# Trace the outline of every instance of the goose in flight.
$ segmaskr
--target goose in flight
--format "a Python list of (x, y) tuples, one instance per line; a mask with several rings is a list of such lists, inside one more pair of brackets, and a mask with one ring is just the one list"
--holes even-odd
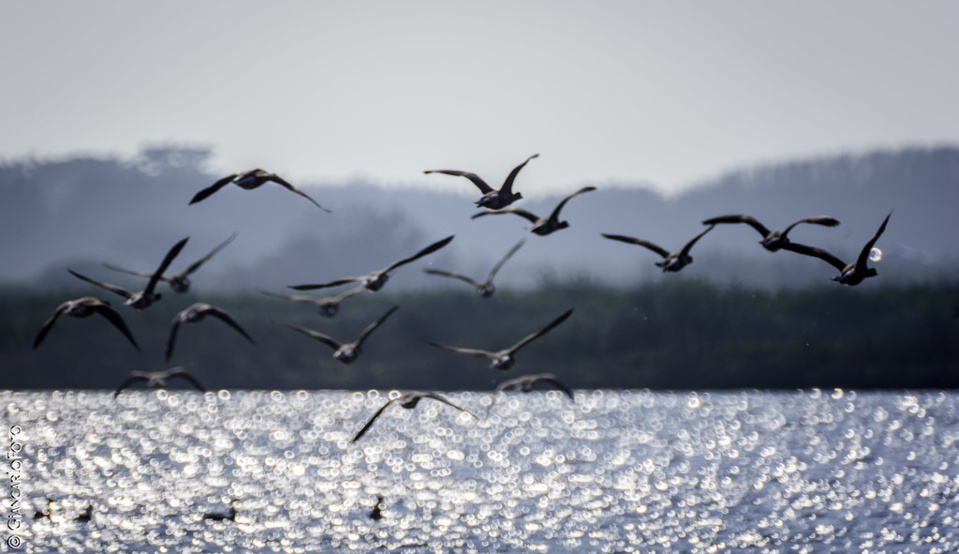
[(832, 254), (823, 249), (795, 243), (785, 243), (781, 248), (801, 254), (816, 257), (825, 261), (840, 271), (838, 275), (829, 278), (844, 285), (853, 286), (857, 285), (867, 278), (873, 277), (878, 274), (875, 268), (868, 267), (869, 256), (874, 245), (884, 231), (891, 215), (891, 211), (883, 221), (876, 233), (863, 247), (856, 261), (847, 264)]
[(275, 293), (261, 290), (259, 292), (263, 294), (295, 302), (310, 304), (317, 306), (320, 314), (326, 317), (334, 317), (339, 312), (339, 304), (345, 299), (366, 291), (366, 287), (362, 286), (358, 286), (335, 295), (321, 298), (317, 298), (306, 295), (291, 295)]
[(631, 244), (642, 246), (655, 252), (663, 257), (663, 262), (655, 262), (655, 265), (662, 268), (664, 272), (678, 272), (686, 266), (693, 262), (693, 258), (689, 254), (690, 250), (697, 241), (708, 232), (714, 228), (715, 224), (708, 227), (694, 237), (678, 252), (670, 252), (663, 248), (651, 242), (645, 240), (622, 235), (602, 234), (603, 237)]
[[(173, 291), (179, 293), (184, 293), (188, 291), (191, 283), (189, 275), (199, 269), (202, 265), (236, 238), (237, 234), (235, 231), (229, 238), (203, 257), (193, 263), (181, 272), (168, 275), (161, 275), (158, 280), (167, 282)], [(106, 263), (102, 264), (109, 269), (141, 277), (152, 278), (150, 273), (134, 271), (126, 269)]]
[(485, 280), (481, 281), (477, 281), (467, 276), (452, 272), (428, 268), (423, 271), (429, 274), (438, 275), (458, 279), (470, 284), (476, 288), (476, 293), (485, 298), (492, 296), (495, 291), (495, 287), (492, 282), (493, 278), (505, 262), (510, 259), (515, 252), (524, 244), (525, 240), (521, 240), (509, 250), (505, 256), (492, 268)]
[(574, 310), (570, 309), (554, 320), (542, 329), (525, 337), (521, 340), (509, 348), (497, 351), (490, 351), (478, 349), (449, 346), (433, 342), (428, 342), (433, 346), (462, 354), (485, 358), (491, 361), (490, 367), (494, 369), (507, 370), (513, 366), (515, 362), (515, 353), (522, 348), (537, 338), (544, 335), (567, 319)]
[(71, 274), (85, 281), (103, 288), (126, 298), (124, 304), (138, 310), (145, 309), (161, 298), (161, 294), (154, 291), (160, 277), (166, 270), (170, 264), (182, 249), (188, 240), (188, 237), (178, 242), (170, 249), (157, 269), (151, 276), (144, 290), (137, 292), (133, 292), (114, 285), (95, 280), (68, 269)]
[(787, 235), (795, 226), (805, 223), (821, 225), (829, 227), (837, 226), (840, 222), (836, 219), (828, 216), (811, 216), (800, 219), (792, 223), (782, 231), (771, 231), (754, 218), (748, 215), (726, 215), (704, 220), (703, 225), (710, 225), (726, 223), (744, 223), (750, 225), (764, 237), (759, 243), (766, 249), (771, 252), (779, 251), (789, 240)]
[(327, 208), (323, 207), (307, 194), (301, 191), (285, 180), (274, 173), (257, 168), (228, 175), (217, 181), (212, 185), (198, 192), (190, 201), (190, 205), (200, 202), (230, 183), (234, 184), (244, 189), (249, 190), (255, 189), (268, 182), (274, 182), (307, 199), (323, 211), (330, 212)]
[(493, 210), (504, 208), (516, 201), (523, 198), (521, 193), (512, 191), (513, 182), (520, 171), (530, 160), (537, 158), (540, 154), (534, 154), (512, 170), (499, 190), (495, 190), (474, 173), (457, 170), (425, 170), (424, 174), (438, 173), (455, 176), (467, 177), (484, 195), (476, 202), (477, 206)]
[(361, 438), (370, 428), (377, 419), (384, 411), (388, 407), (395, 402), (405, 409), (414, 409), (420, 401), (425, 398), (436, 400), (467, 414), (471, 415), (474, 419), (478, 419), (476, 415), (469, 411), (451, 402), (438, 394), (427, 392), (410, 391), (389, 400), (381, 407), (377, 410), (370, 420), (359, 430), (351, 441), (351, 443), (355, 442)]
[(218, 318), (241, 334), (249, 341), (255, 344), (255, 342), (252, 338), (226, 311), (204, 303), (196, 303), (179, 312), (173, 319), (170, 334), (166, 346), (165, 358), (168, 362), (172, 355), (173, 349), (180, 325), (184, 323), (191, 324), (201, 321), (207, 316), (212, 316)]
[(287, 287), (296, 290), (311, 290), (336, 286), (353, 282), (361, 282), (365, 288), (372, 291), (377, 291), (387, 282), (390, 272), (401, 266), (412, 262), (418, 259), (434, 252), (446, 246), (449, 242), (453, 240), (454, 234), (430, 245), (413, 255), (395, 262), (382, 269), (374, 271), (366, 275), (354, 277), (349, 277), (322, 284), (307, 284)]
[(532, 391), (534, 386), (539, 383), (545, 383), (562, 392), (574, 402), (575, 400), (572, 390), (558, 380), (556, 375), (549, 373), (542, 373), (522, 376), (504, 381), (497, 386), (494, 392), (493, 400), (487, 409), (487, 414), (500, 393), (513, 390), (518, 390), (523, 393), (527, 393)]
[(82, 297), (73, 300), (69, 300), (59, 305), (50, 318), (43, 324), (34, 341), (33, 348), (36, 349), (44, 339), (61, 314), (79, 318), (86, 318), (95, 313), (103, 316), (115, 327), (140, 351), (140, 348), (121, 316), (108, 303), (93, 297)]
[(590, 186), (582, 188), (566, 197), (558, 204), (550, 215), (546, 217), (540, 217), (524, 209), (512, 207), (508, 207), (501, 209), (491, 210), (480, 212), (471, 216), (471, 220), (482, 216), (508, 213), (512, 213), (520, 216), (530, 221), (532, 224), (528, 229), (533, 233), (542, 236), (548, 235), (555, 231), (569, 227), (568, 221), (559, 221), (559, 214), (568, 201), (579, 194), (591, 191), (596, 190), (596, 187)]
[(128, 378), (124, 380), (114, 393), (114, 399), (118, 396), (121, 391), (138, 382), (143, 382), (145, 387), (153, 389), (166, 387), (169, 379), (178, 377), (187, 381), (200, 392), (206, 392), (206, 389), (200, 384), (198, 380), (188, 373), (180, 366), (161, 371), (149, 372), (133, 371)]
[(334, 349), (333, 358), (345, 364), (349, 364), (356, 360), (361, 352), (361, 347), (366, 338), (394, 312), (400, 307), (395, 305), (377, 320), (365, 328), (356, 341), (354, 342), (343, 343), (329, 336), (317, 331), (293, 325), (286, 325), (290, 328), (300, 332), (320, 341)]

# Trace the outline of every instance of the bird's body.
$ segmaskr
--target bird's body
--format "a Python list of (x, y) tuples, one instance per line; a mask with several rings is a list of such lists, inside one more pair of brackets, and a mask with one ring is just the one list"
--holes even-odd
[(121, 316), (108, 303), (93, 297), (83, 297), (63, 302), (42, 326), (35, 339), (33, 347), (35, 350), (44, 339), (61, 314), (83, 319), (95, 314), (99, 314), (105, 318), (115, 327), (122, 332), (133, 345), (139, 350), (139, 346)]
[(452, 351), (453, 352), (484, 358), (490, 361), (490, 365), (491, 369), (508, 370), (515, 364), (515, 353), (535, 339), (545, 334), (567, 319), (573, 311), (572, 308), (554, 320), (542, 329), (525, 337), (521, 340), (512, 346), (503, 350), (493, 351), (478, 349), (449, 346), (433, 342), (428, 343), (436, 347)]
[(83, 280), (126, 298), (124, 304), (138, 310), (146, 309), (161, 298), (161, 294), (154, 291), (162, 275), (187, 242), (189, 238), (184, 238), (173, 246), (168, 252), (155, 272), (151, 275), (147, 285), (143, 290), (137, 292), (129, 291), (118, 286), (98, 281), (68, 269), (71, 274)]
[(812, 216), (800, 219), (792, 223), (782, 231), (774, 231), (770, 230), (753, 217), (746, 215), (725, 215), (703, 221), (703, 225), (712, 225), (726, 223), (745, 223), (752, 227), (763, 236), (760, 244), (768, 251), (775, 252), (781, 249), (785, 243), (789, 243), (788, 233), (796, 226), (804, 223), (821, 225), (829, 227), (837, 226), (840, 222), (836, 219), (829, 216)]
[(299, 303), (304, 303), (317, 306), (320, 314), (326, 317), (334, 317), (339, 312), (339, 304), (345, 299), (368, 290), (365, 286), (361, 286), (346, 290), (337, 295), (320, 298), (304, 295), (292, 295), (273, 293), (261, 290), (260, 293)]
[(223, 522), (226, 521), (235, 522), (237, 513), (235, 506), (236, 501), (235, 499), (231, 501), (229, 510), (225, 512), (208, 512), (203, 515), (203, 521)]
[(307, 199), (316, 206), (326, 212), (331, 211), (317, 203), (314, 199), (274, 173), (257, 168), (232, 174), (222, 178), (210, 186), (198, 192), (190, 201), (191, 205), (202, 201), (228, 184), (233, 184), (245, 190), (251, 190), (269, 182), (274, 182), (295, 193)]
[(93, 509), (92, 505), (88, 505), (86, 509), (80, 514), (75, 517), (73, 520), (82, 523), (88, 523), (92, 518)]
[[(233, 235), (210, 252), (205, 256), (196, 261), (189, 266), (184, 271), (167, 275), (161, 275), (158, 280), (167, 282), (173, 291), (179, 293), (184, 293), (188, 291), (191, 284), (189, 275), (196, 271), (199, 267), (231, 242), (236, 238), (237, 233), (233, 233)], [(150, 278), (153, 274), (129, 270), (110, 264), (105, 264), (106, 267), (112, 270), (125, 273), (136, 276)]]
[(184, 379), (201, 392), (205, 392), (205, 388), (191, 375), (185, 371), (182, 367), (175, 367), (163, 371), (149, 372), (133, 371), (130, 375), (117, 389), (114, 394), (115, 399), (121, 391), (138, 382), (143, 382), (146, 388), (161, 388), (166, 387), (168, 380), (172, 378), (177, 377)]
[(506, 261), (523, 245), (525, 241), (521, 240), (509, 250), (505, 256), (494, 266), (485, 280), (481, 281), (477, 281), (467, 276), (452, 272), (434, 269), (423, 269), (426, 273), (458, 279), (468, 283), (475, 287), (478, 295), (485, 298), (492, 296), (495, 291), (495, 287), (492, 282), (495, 275)]
[(475, 202), (477, 206), (493, 210), (505, 208), (517, 200), (524, 198), (521, 193), (512, 191), (513, 182), (520, 171), (530, 160), (536, 158), (539, 154), (534, 154), (512, 170), (499, 190), (494, 189), (474, 173), (457, 170), (425, 170), (424, 174), (438, 173), (455, 176), (461, 176), (467, 178), (480, 190), (483, 196)]
[(835, 256), (823, 249), (795, 243), (790, 243), (783, 245), (783, 249), (806, 255), (820, 258), (839, 270), (839, 274), (830, 278), (832, 280), (848, 286), (853, 286), (857, 285), (867, 278), (873, 277), (878, 274), (875, 268), (868, 267), (869, 255), (875, 244), (884, 231), (891, 215), (891, 212), (886, 217), (873, 237), (864, 245), (856, 261), (847, 264)]
[(345, 364), (350, 364), (357, 359), (362, 350), (362, 345), (366, 338), (394, 312), (399, 308), (395, 306), (382, 315), (379, 319), (368, 326), (364, 330), (356, 341), (344, 343), (337, 340), (321, 332), (293, 325), (286, 325), (290, 328), (320, 341), (334, 349), (333, 358)]
[(253, 338), (225, 311), (219, 308), (203, 303), (195, 303), (180, 312), (173, 318), (171, 329), (166, 348), (166, 359), (168, 362), (172, 354), (178, 331), (181, 324), (193, 324), (201, 321), (208, 316), (212, 316), (222, 321), (234, 329), (252, 343), (256, 343)]
[(446, 246), (449, 242), (453, 240), (454, 236), (449, 236), (426, 247), (412, 256), (397, 261), (382, 269), (374, 271), (366, 275), (353, 277), (349, 277), (322, 284), (311, 284), (291, 286), (289, 288), (296, 290), (313, 290), (323, 288), (336, 286), (353, 282), (360, 282), (364, 288), (373, 291), (377, 291), (386, 283), (390, 272), (401, 266), (409, 263), (434, 252)]
[(698, 234), (685, 245), (680, 251), (674, 252), (670, 252), (663, 248), (649, 241), (628, 236), (607, 234), (602, 234), (602, 236), (609, 239), (636, 245), (642, 246), (660, 255), (664, 259), (660, 262), (656, 262), (655, 265), (661, 268), (665, 272), (677, 272), (693, 262), (693, 258), (689, 253), (694, 244), (703, 236), (715, 227), (715, 223)]
[(388, 407), (395, 402), (405, 409), (414, 409), (422, 399), (427, 398), (441, 402), (458, 410), (468, 414), (477, 419), (476, 415), (461, 407), (454, 404), (445, 398), (437, 394), (428, 392), (411, 391), (402, 394), (387, 401), (357, 433), (350, 442), (355, 442), (365, 434), (384, 411)]
[(533, 233), (540, 236), (546, 236), (558, 230), (569, 227), (569, 222), (558, 219), (560, 212), (568, 201), (579, 194), (595, 190), (597, 188), (592, 186), (588, 186), (580, 189), (564, 198), (554, 209), (549, 216), (541, 217), (521, 208), (509, 207), (481, 212), (475, 214), (470, 218), (475, 219), (487, 215), (493, 215), (511, 213), (518, 215), (526, 219), (533, 224), (528, 229)]
[(381, 496), (377, 496), (376, 502), (374, 506), (367, 516), (374, 521), (380, 521), (383, 517), (382, 508), (382, 504), (385, 499)]

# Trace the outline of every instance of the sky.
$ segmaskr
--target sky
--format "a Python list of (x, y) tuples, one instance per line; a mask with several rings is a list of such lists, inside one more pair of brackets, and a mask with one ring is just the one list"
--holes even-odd
[[(261, 166), (292, 179), (331, 182), (366, 179), (388, 186), (451, 187), (450, 176), (422, 174), (427, 168), (472, 170), (498, 188), (508, 172), (534, 152), (541, 155), (522, 171), (524, 192), (561, 194), (587, 183), (643, 184), (666, 194), (684, 190), (723, 172), (762, 163), (878, 148), (959, 143), (959, 47), (959, 2), (864, 0), (808, 3), (753, 0), (731, 2), (639, 1), (331, 2), (174, 1), (170, 2), (0, 2), (0, 161), (84, 154), (132, 156), (141, 148), (167, 143), (212, 147), (211, 170), (226, 173)], [(465, 180), (455, 185), (474, 193)]]

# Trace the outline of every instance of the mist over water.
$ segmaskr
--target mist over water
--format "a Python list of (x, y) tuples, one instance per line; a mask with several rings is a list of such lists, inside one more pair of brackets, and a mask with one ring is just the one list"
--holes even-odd
[[(914, 550), (951, 552), (959, 548), (959, 473), (956, 468), (959, 396), (951, 393), (863, 393), (813, 390), (792, 392), (657, 393), (641, 390), (579, 390), (574, 403), (557, 392), (499, 395), (485, 419), (476, 419), (426, 399), (413, 411), (391, 405), (362, 440), (350, 445), (353, 434), (395, 392), (263, 391), (124, 391), (115, 401), (111, 392), (1, 392), (4, 425), (21, 427), (25, 463), (24, 552), (95, 552), (128, 551), (207, 552), (211, 551), (304, 552), (344, 550), (519, 552), (715, 551), (737, 549), (807, 552)], [(452, 401), (482, 416), (494, 397), (488, 393), (449, 393)], [(205, 521), (204, 513), (226, 513), (235, 500), (235, 521)], [(383, 497), (381, 521), (368, 518), (378, 495)], [(93, 507), (90, 522), (73, 521), (89, 505)], [(49, 508), (49, 517), (32, 520), (31, 513)]]

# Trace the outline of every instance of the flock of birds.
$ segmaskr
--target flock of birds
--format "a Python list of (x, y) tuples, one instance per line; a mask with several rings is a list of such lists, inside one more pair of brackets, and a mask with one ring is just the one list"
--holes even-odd
[[(875, 244), (886, 228), (890, 215), (885, 218), (872, 238), (865, 243), (856, 259), (848, 263), (821, 248), (793, 242), (788, 235), (797, 225), (810, 224), (835, 227), (840, 221), (828, 216), (806, 217), (792, 223), (782, 231), (772, 231), (750, 215), (724, 215), (702, 221), (707, 227), (698, 233), (679, 250), (672, 252), (648, 240), (617, 234), (602, 234), (604, 238), (644, 247), (663, 258), (655, 264), (665, 272), (677, 272), (692, 263), (691, 248), (718, 225), (743, 223), (753, 227), (762, 237), (760, 244), (771, 253), (783, 250), (823, 260), (840, 272), (831, 279), (849, 287), (877, 274), (868, 264)], [(535, 153), (513, 169), (499, 189), (494, 189), (474, 173), (457, 170), (428, 170), (423, 173), (464, 177), (473, 183), (483, 195), (474, 204), (484, 210), (472, 215), (473, 219), (490, 215), (515, 214), (530, 221), (529, 231), (541, 237), (569, 227), (569, 222), (560, 219), (561, 210), (573, 197), (596, 190), (591, 186), (583, 187), (562, 199), (548, 216), (542, 217), (512, 205), (523, 198), (521, 193), (513, 191), (514, 180), (525, 165), (539, 156)], [(174, 292), (183, 293), (190, 289), (190, 276), (236, 238), (235, 234), (176, 274), (168, 270), (189, 240), (185, 237), (170, 248), (154, 271), (143, 273), (104, 263), (108, 269), (147, 279), (143, 290), (133, 291), (68, 270), (79, 279), (122, 297), (124, 305), (136, 310), (147, 309), (162, 298), (157, 288), (161, 281), (167, 283)], [(315, 305), (322, 316), (333, 317), (338, 313), (341, 302), (360, 293), (379, 291), (387, 282), (391, 272), (446, 247), (455, 237), (448, 236), (407, 257), (364, 275), (347, 277), (324, 283), (294, 285), (288, 288), (298, 291), (309, 291), (351, 284), (355, 286), (332, 296), (320, 297), (259, 291), (264, 294), (294, 302)], [(84, 296), (61, 303), (38, 332), (33, 347), (39, 347), (61, 315), (84, 318), (97, 313), (118, 329), (136, 349), (140, 347), (119, 312), (107, 302), (92, 296)], [(430, 342), (432, 346), (459, 354), (488, 359), (491, 368), (505, 371), (514, 366), (516, 352), (564, 322), (573, 314), (570, 308), (541, 329), (526, 336), (511, 346), (495, 351)], [(226, 176), (196, 194), (189, 204), (200, 203), (230, 183), (249, 191), (271, 182), (307, 199), (321, 210), (330, 212), (308, 195), (277, 175), (259, 168)], [(292, 325), (286, 326), (333, 349), (333, 358), (345, 364), (353, 363), (360, 354), (364, 343), (400, 306), (393, 306), (365, 328), (354, 341), (345, 342), (313, 329)], [(256, 342), (226, 311), (206, 303), (196, 303), (177, 313), (172, 322), (165, 352), (166, 362), (171, 359), (180, 327), (185, 324), (195, 324), (211, 316), (223, 322), (251, 343)], [(434, 392), (408, 391), (390, 399), (378, 409), (354, 436), (351, 442), (359, 441), (391, 405), (396, 404), (405, 409), (414, 409), (423, 398), (439, 402), (477, 418), (475, 414)], [(200, 391), (205, 390), (198, 380), (180, 366), (153, 373), (134, 371), (117, 387), (114, 396), (138, 382), (152, 388), (165, 387), (170, 379), (181, 378)], [(474, 287), (479, 297), (488, 298), (494, 294), (493, 279), (499, 270), (525, 243), (520, 241), (509, 249), (482, 281), (455, 272), (428, 268), (426, 273), (462, 281)], [(494, 399), (502, 392), (513, 390), (528, 392), (538, 384), (548, 385), (574, 400), (573, 392), (552, 373), (522, 376), (502, 382), (495, 390)], [(234, 508), (231, 514), (213, 514), (211, 520), (234, 519)], [(379, 515), (380, 498), (374, 511)]]

